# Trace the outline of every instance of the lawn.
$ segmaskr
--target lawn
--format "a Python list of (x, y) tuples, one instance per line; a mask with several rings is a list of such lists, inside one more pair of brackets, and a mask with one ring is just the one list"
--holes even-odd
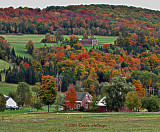
[[(28, 41), (31, 40), (32, 40), (35, 45), (36, 48), (40, 48), (40, 47), (44, 46), (44, 43), (40, 43), (43, 38), (45, 38), (45, 35), (38, 34), (34, 34), (32, 35), (0, 35), (3, 36), (15, 49), (15, 51), (17, 55), (23, 56), (31, 58), (31, 57), (28, 53), (27, 55), (26, 49), (25, 47)], [(113, 44), (117, 37), (105, 36), (93, 36), (98, 39), (99, 46), (104, 46), (102, 45), (108, 43)], [(54, 45), (58, 45), (58, 46), (61, 44), (53, 43), (46, 43), (48, 47), (49, 46), (50, 46), (54, 44)], [(64, 35), (64, 38), (69, 38), (69, 35)], [(85, 46), (88, 50), (89, 49), (93, 47), (87, 46), (89, 47)], [(79, 39), (82, 38), (82, 35), (79, 35), (78, 37)]]
[(2, 115), (0, 115), (0, 128), (2, 132), (5, 131), (11, 131), (15, 132), (24, 131), (35, 131), (39, 132), (48, 131), (60, 131), (64, 132), (69, 131), (74, 131), (78, 132), (83, 131), (94, 131), (98, 132), (107, 131), (129, 131), (127, 132), (134, 131), (149, 131), (151, 132), (156, 131), (154, 132), (160, 131), (160, 114), (114, 114), (110, 113), (112, 114), (92, 115), (93, 114), (87, 115), (74, 115), (68, 114), (64, 115), (58, 114), (4, 114), (2, 119)]
[[(25, 113), (37, 112), (37, 109), (33, 108), (23, 108), (25, 109), (15, 110), (6, 110), (2, 113), (5, 114), (12, 114)], [(38, 110), (38, 112), (47, 112), (48, 110), (48, 106), (44, 106), (43, 105), (42, 110)], [(51, 112), (55, 111), (55, 107), (54, 106), (50, 106), (50, 112)]]

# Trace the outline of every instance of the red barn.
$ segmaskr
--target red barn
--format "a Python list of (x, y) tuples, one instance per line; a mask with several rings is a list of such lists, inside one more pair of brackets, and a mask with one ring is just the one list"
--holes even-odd
[(98, 39), (90, 38), (86, 39), (80, 39), (81, 42), (83, 46), (97, 46), (98, 44)]
[(77, 92), (77, 99), (78, 99), (77, 103), (78, 103), (74, 109), (69, 109), (72, 110), (79, 110), (81, 106), (82, 106), (89, 111), (90, 110), (90, 106), (89, 105), (93, 97), (88, 93), (86, 92)]

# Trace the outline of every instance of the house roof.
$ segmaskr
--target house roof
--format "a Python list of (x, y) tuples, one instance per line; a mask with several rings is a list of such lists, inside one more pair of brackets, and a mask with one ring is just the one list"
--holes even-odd
[(6, 101), (11, 97), (4, 95)]
[(77, 97), (78, 101), (82, 101), (86, 95), (88, 93), (86, 92), (77, 92)]
[(97, 106), (106, 106), (106, 102), (105, 99), (106, 101), (106, 96), (104, 96), (97, 104)]

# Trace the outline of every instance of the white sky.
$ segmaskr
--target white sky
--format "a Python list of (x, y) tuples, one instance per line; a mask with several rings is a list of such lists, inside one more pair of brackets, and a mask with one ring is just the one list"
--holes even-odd
[(158, 0), (0, 0), (0, 7), (7, 7), (11, 6), (15, 8), (22, 6), (23, 7), (30, 7), (34, 8), (38, 7), (40, 8), (44, 8), (48, 6), (62, 6), (73, 5), (77, 5), (84, 4), (82, 5), (89, 4), (101, 4), (118, 5), (123, 5), (139, 7), (155, 10), (160, 10), (159, 5), (160, 1)]

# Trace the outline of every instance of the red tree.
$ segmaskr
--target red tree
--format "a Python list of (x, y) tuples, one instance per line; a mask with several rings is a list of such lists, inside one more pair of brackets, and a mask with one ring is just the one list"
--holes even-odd
[(69, 106), (70, 109), (71, 107), (71, 109), (76, 107), (77, 103), (76, 101), (78, 101), (77, 96), (77, 94), (74, 88), (73, 89), (73, 85), (65, 92), (66, 94), (65, 101), (63, 102), (67, 105), (65, 106)]

